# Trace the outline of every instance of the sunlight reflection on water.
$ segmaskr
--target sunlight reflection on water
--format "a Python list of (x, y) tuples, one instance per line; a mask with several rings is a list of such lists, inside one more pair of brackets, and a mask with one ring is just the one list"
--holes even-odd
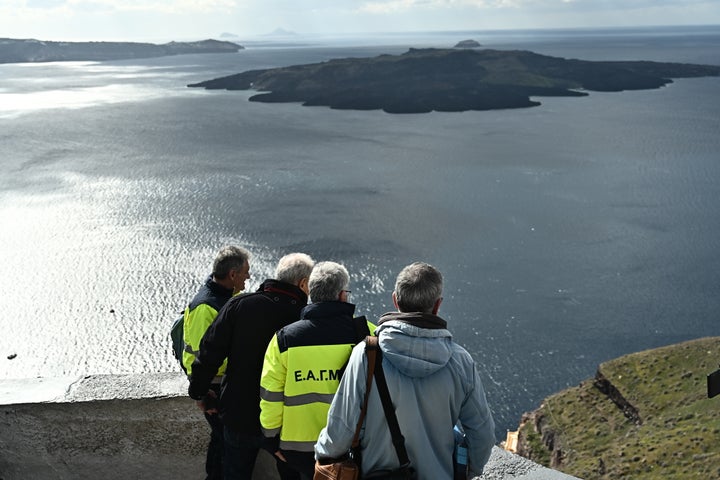
[[(155, 371), (173, 367), (168, 355), (160, 365), (157, 351), (149, 351), (148, 347), (167, 350), (165, 324), (171, 321), (171, 312), (181, 310), (186, 298), (201, 282), (215, 253), (215, 247), (194, 248), (195, 243), (215, 245), (206, 235), (185, 225), (183, 233), (195, 240), (189, 244), (178, 244), (164, 233), (178, 228), (148, 212), (143, 222), (127, 222), (123, 215), (137, 208), (137, 202), (151, 204), (172, 189), (167, 186), (150, 190), (145, 182), (127, 182), (112, 178), (91, 179), (80, 175), (67, 175), (62, 178), (62, 193), (39, 196), (17, 195), (0, 204), (0, 223), (13, 226), (12, 234), (0, 231), (0, 262), (5, 270), (19, 275), (0, 275), (0, 291), (11, 292), (19, 282), (29, 281), (27, 288), (35, 289), (32, 309), (22, 309), (23, 320), (6, 326), (3, 352), (17, 353), (11, 369), (2, 375), (11, 377), (18, 371), (34, 372), (43, 371), (50, 376), (80, 373)], [(258, 275), (269, 274), (269, 266), (260, 255), (253, 263), (253, 274)], [(49, 345), (55, 354), (50, 356), (40, 355), (36, 350), (39, 345)], [(244, 243), (242, 238), (226, 240)], [(34, 272), (31, 279), (26, 277), (26, 272)]]
[[(95, 106), (128, 102), (140, 102), (154, 99), (205, 94), (204, 90), (187, 88), (182, 80), (186, 74), (179, 72), (169, 72), (163, 67), (151, 67), (136, 65), (119, 65), (83, 62), (41, 64), (0, 65), (0, 75), (4, 74), (11, 77), (11, 83), (0, 90), (0, 118), (14, 118), (20, 115), (44, 110), (61, 109), (77, 109)], [(153, 83), (154, 79), (161, 80)]]

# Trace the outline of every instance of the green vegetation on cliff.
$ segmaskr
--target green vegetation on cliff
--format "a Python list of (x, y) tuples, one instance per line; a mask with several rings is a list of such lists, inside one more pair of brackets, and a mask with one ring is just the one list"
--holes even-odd
[(703, 479), (720, 478), (720, 397), (707, 399), (706, 375), (715, 370), (720, 362), (720, 337), (711, 337), (632, 354), (601, 364), (595, 378), (546, 399), (539, 409), (523, 416), (520, 429), (518, 453), (540, 463), (586, 480), (626, 478), (636, 480)]
[(612, 91), (658, 88), (672, 82), (671, 78), (711, 76), (720, 76), (720, 66), (715, 66), (637, 61), (597, 62), (551, 57), (527, 51), (507, 51), (484, 49), (411, 49), (403, 55), (382, 55), (371, 58), (354, 58), (336, 59), (320, 63), (250, 71), (189, 85), (209, 89), (243, 90), (252, 89), (262, 92), (251, 97), (250, 101), (267, 102), (301, 102), (307, 106), (327, 106), (338, 109), (381, 110), (391, 113), (420, 113), (434, 111), (454, 111), (520, 108), (541, 105), (530, 97), (545, 96), (586, 96), (585, 90)]

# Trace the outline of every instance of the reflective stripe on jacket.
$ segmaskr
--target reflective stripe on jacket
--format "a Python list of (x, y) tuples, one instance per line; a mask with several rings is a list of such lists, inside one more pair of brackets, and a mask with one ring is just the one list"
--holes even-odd
[[(353, 319), (354, 305), (343, 302), (322, 302), (310, 305), (304, 309), (302, 319), (278, 331), (269, 344), (265, 356), (260, 385), (260, 421), (265, 437), (273, 437), (280, 434), (280, 449), (307, 452), (312, 452), (320, 431), (326, 424), (328, 411), (353, 346), (365, 336), (358, 333)], [(368, 322), (370, 332), (374, 331), (374, 325)]]

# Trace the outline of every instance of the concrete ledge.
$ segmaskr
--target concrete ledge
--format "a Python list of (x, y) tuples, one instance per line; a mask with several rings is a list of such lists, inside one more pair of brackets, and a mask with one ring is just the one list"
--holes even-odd
[[(135, 478), (151, 478), (159, 480), (204, 478), (204, 463), (209, 429), (201, 413), (186, 395), (187, 379), (180, 373), (137, 375), (103, 375), (78, 378), (0, 380), (0, 480), (97, 479), (109, 480)], [(495, 480), (563, 480), (575, 478), (541, 466), (495, 447), (483, 478)], [(277, 480), (273, 458), (262, 451), (253, 478), (257, 480)]]

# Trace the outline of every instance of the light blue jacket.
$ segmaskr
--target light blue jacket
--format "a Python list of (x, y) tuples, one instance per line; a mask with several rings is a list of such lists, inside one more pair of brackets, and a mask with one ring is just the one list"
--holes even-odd
[[(392, 400), (411, 463), (418, 473), (418, 480), (453, 480), (453, 427), (459, 420), (467, 436), (470, 473), (474, 476), (480, 475), (495, 442), (493, 421), (473, 359), (465, 349), (453, 342), (444, 320), (434, 315), (417, 313), (391, 313), (383, 316), (376, 331), (383, 356), (383, 367)], [(315, 458), (340, 457), (349, 449), (359, 416), (366, 387), (367, 359), (364, 351), (365, 343), (355, 346), (329, 411), (327, 427), (323, 429), (315, 446)], [(362, 471), (367, 473), (380, 469), (391, 469), (399, 465), (376, 386), (373, 381), (364, 428), (361, 433)]]

